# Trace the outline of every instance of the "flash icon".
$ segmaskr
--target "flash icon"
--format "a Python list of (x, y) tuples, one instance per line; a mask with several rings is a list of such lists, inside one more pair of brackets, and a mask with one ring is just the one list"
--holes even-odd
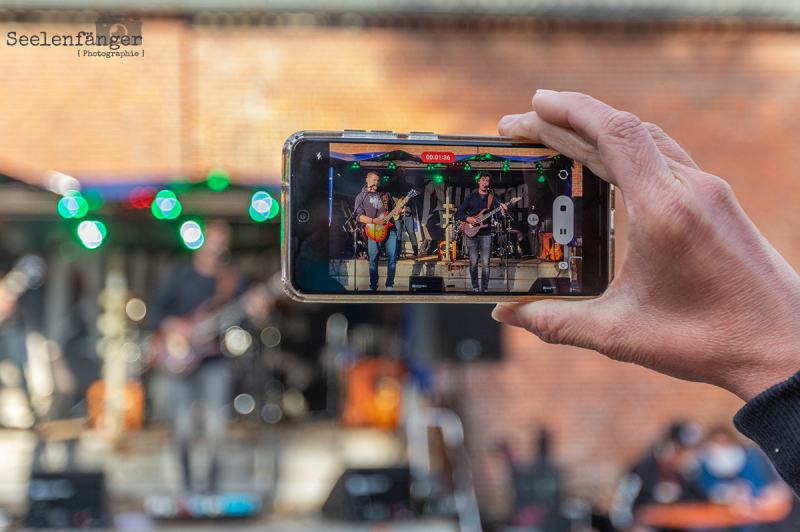
[(321, 152), (317, 152), (316, 154), (317, 160), (321, 160), (322, 157)]

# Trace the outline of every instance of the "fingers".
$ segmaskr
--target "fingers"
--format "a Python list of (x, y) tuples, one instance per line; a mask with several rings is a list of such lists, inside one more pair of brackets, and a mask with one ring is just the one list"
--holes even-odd
[(658, 147), (645, 126), (635, 115), (617, 110), (600, 101), (580, 93), (558, 92), (537, 92), (533, 100), (534, 110), (542, 120), (556, 126), (573, 130), (592, 144), (596, 145), (604, 167), (623, 192), (627, 189), (638, 188), (640, 184), (651, 185), (658, 184), (658, 180), (670, 183), (674, 178), (673, 174)]
[(508, 115), (514, 117), (509, 121), (507, 116), (498, 126), (499, 133), (504, 136), (523, 137), (544, 144), (560, 153), (585, 165), (596, 175), (613, 184), (617, 184), (604, 167), (596, 146), (571, 129), (557, 126), (549, 123), (541, 119), (535, 111), (521, 115)]
[(605, 302), (601, 299), (586, 301), (570, 301), (546, 300), (525, 304), (498, 304), (492, 313), (492, 317), (501, 323), (526, 329), (547, 343), (566, 344), (595, 350), (605, 353), (608, 349), (615, 330), (610, 320), (614, 313), (602, 311)]
[(654, 124), (645, 122), (643, 124), (650, 134), (657, 146), (660, 152), (666, 157), (668, 164), (672, 161), (676, 162), (685, 166), (699, 170), (699, 168), (687, 153), (670, 137), (658, 126)]

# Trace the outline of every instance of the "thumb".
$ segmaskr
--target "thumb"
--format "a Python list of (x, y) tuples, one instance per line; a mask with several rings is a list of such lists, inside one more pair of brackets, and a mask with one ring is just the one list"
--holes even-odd
[(547, 343), (571, 345), (584, 348), (596, 350), (602, 353), (607, 351), (617, 329), (614, 325), (611, 312), (606, 312), (604, 301), (599, 299), (584, 301), (571, 301), (545, 300), (524, 304), (499, 303), (491, 314), (493, 318), (500, 323), (523, 328), (531, 332)]

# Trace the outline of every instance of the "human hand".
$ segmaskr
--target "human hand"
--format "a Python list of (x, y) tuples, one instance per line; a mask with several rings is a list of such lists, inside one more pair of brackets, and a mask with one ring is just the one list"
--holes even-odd
[(476, 218), (474, 217), (469, 217), (465, 220), (471, 225), (474, 226), (478, 225), (478, 222)]
[(380, 218), (374, 218), (373, 220), (373, 224), (378, 226), (382, 226), (386, 224), (386, 221)]
[(659, 128), (583, 94), (538, 91), (533, 100), (534, 112), (505, 117), (498, 127), (501, 135), (527, 138), (542, 143), (588, 166), (595, 174), (618, 187), (625, 199), (628, 244), (616, 277), (601, 298), (576, 302), (547, 300), (526, 304), (499, 304), (492, 315), (499, 321), (528, 329), (544, 341), (594, 349), (615, 360), (634, 363), (682, 379), (709, 383), (725, 388), (747, 401), (773, 384), (783, 381), (800, 370), (800, 278), (761, 234), (740, 207), (728, 183), (700, 170), (684, 150)]

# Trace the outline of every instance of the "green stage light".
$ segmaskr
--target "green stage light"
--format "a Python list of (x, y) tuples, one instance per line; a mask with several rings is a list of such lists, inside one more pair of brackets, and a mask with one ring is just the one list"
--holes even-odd
[(279, 211), (279, 205), (278, 201), (271, 197), (267, 192), (260, 191), (254, 193), (251, 199), (251, 203), (249, 211), (251, 217), (254, 221), (261, 222), (275, 217)]
[(59, 200), (57, 208), (60, 215), (64, 218), (70, 219), (75, 218), (82, 218), (88, 213), (88, 203), (79, 192), (73, 190), (68, 192)]
[(229, 175), (227, 171), (220, 167), (215, 167), (210, 170), (207, 176), (206, 183), (210, 189), (216, 192), (220, 192), (228, 188), (230, 181)]
[(435, 168), (433, 163), (429, 163), (427, 166), (427, 170), (431, 171)]
[(396, 164), (394, 162), (390, 162), (388, 166), (389, 170), (396, 170)]
[(543, 183), (545, 182), (545, 176), (542, 174), (540, 174), (539, 177), (538, 182)]
[(503, 166), (503, 172), (508, 172), (510, 168), (510, 167), (508, 163), (504, 163)]
[(351, 166), (352, 169), (356, 169), (360, 168), (360, 166), (359, 162), (355, 161), (357, 162), (353, 162)]
[(198, 249), (204, 244), (204, 235), (202, 229), (198, 223), (194, 221), (188, 221), (183, 223), (180, 229), (180, 234), (184, 243), (189, 249), (194, 250)]
[(104, 224), (98, 221), (83, 221), (78, 227), (77, 234), (82, 244), (89, 249), (96, 249), (101, 245), (106, 235), (106, 229)]
[(441, 184), (443, 181), (443, 176), (438, 174), (433, 176), (433, 182), (439, 184)]
[(468, 171), (471, 170), (471, 165), (468, 163), (466, 163), (464, 167), (464, 169)]
[(151, 210), (154, 216), (158, 219), (174, 219), (181, 213), (182, 207), (175, 194), (168, 190), (161, 190), (157, 195), (151, 206)]

